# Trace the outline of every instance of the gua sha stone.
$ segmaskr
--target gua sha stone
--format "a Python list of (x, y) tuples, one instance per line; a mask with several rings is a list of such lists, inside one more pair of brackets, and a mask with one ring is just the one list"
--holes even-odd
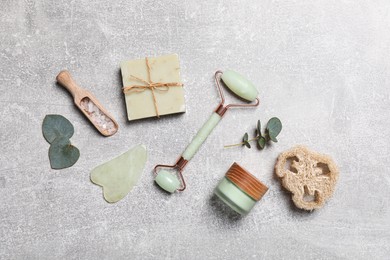
[(115, 203), (125, 197), (138, 181), (141, 175), (145, 165), (147, 157), (146, 147), (143, 145), (138, 145), (119, 156), (93, 169), (90, 176), (92, 182), (102, 187), (103, 189), (103, 195), (106, 201), (110, 203)]

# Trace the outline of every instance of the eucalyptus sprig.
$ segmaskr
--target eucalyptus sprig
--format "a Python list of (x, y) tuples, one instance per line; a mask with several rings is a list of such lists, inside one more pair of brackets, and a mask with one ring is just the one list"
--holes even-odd
[(251, 148), (250, 142), (255, 141), (256, 141), (259, 148), (262, 149), (271, 141), (274, 142), (278, 142), (277, 138), (276, 137), (278, 136), (282, 129), (282, 125), (281, 120), (276, 117), (272, 117), (268, 122), (265, 130), (263, 135), (261, 129), (261, 124), (260, 120), (258, 120), (256, 130), (256, 135), (254, 138), (250, 139), (248, 133), (245, 133), (244, 135), (241, 143), (223, 146), (226, 148), (237, 146), (246, 146), (247, 148)]

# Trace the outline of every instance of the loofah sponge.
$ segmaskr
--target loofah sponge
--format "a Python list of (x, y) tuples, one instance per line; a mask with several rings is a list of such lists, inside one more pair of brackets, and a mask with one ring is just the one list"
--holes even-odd
[(307, 210), (311, 210), (321, 208), (329, 197), (330, 198), (333, 193), (339, 172), (337, 166), (330, 157), (325, 155), (314, 152), (303, 146), (297, 146), (280, 154), (275, 165), (275, 172), (277, 176), (281, 178), (281, 182), (284, 188), (285, 188), (293, 194), (292, 199), (295, 205), (299, 208)]

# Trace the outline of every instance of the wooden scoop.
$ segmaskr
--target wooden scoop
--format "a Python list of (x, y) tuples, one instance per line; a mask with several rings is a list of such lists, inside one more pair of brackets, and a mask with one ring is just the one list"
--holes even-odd
[(56, 78), (57, 82), (67, 89), (72, 95), (74, 99), (75, 104), (89, 120), (102, 135), (106, 136), (110, 136), (116, 133), (118, 129), (118, 124), (107, 111), (93, 95), (88, 91), (80, 87), (73, 79), (70, 74), (67, 70), (63, 70), (58, 74)]

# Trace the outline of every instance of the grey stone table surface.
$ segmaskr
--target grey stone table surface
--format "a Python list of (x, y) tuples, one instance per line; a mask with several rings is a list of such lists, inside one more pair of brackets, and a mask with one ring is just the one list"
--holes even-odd
[[(0, 259), (373, 259), (390, 259), (390, 188), (389, 153), (390, 115), (390, 4), (388, 0), (296, 1), (187, 1), (122, 1), (87, 0), (73, 1), (1, 0), (0, 5), (0, 94), (1, 114), (0, 135)], [(179, 53), (187, 107), (185, 114), (127, 123), (119, 67), (120, 60)], [(213, 79), (214, 70), (232, 68), (246, 75), (258, 87), (261, 104), (256, 110), (230, 110), (184, 171), (189, 186), (185, 192), (168, 196), (153, 184), (152, 167), (159, 163), (173, 163), (217, 104), (218, 98)], [(278, 154), (297, 144), (303, 144), (319, 152), (331, 155), (340, 168), (340, 176), (334, 195), (322, 209), (310, 212), (295, 209), (288, 192), (282, 189), (272, 170)], [(149, 157), (142, 178), (134, 189), (120, 202), (111, 205), (104, 201), (101, 188), (91, 183), (89, 177), (90, 169), (140, 143), (147, 145)], [(211, 194), (219, 181), (234, 161), (238, 162), (269, 186), (269, 191), (246, 217), (238, 217)], [(72, 103), (71, 96), (54, 82), (58, 71), (67, 68), (81, 85), (92, 91), (120, 123), (120, 132), (109, 138), (104, 138), (96, 132)], [(41, 135), (41, 124), (45, 114), (62, 114), (76, 126), (72, 142), (81, 150), (81, 157), (73, 167), (62, 170), (51, 170), (47, 154), (49, 146)], [(284, 126), (278, 142), (263, 151), (242, 148), (224, 149), (223, 145), (239, 141), (246, 131), (251, 132), (259, 118), (264, 122), (274, 116), (280, 117)]]

